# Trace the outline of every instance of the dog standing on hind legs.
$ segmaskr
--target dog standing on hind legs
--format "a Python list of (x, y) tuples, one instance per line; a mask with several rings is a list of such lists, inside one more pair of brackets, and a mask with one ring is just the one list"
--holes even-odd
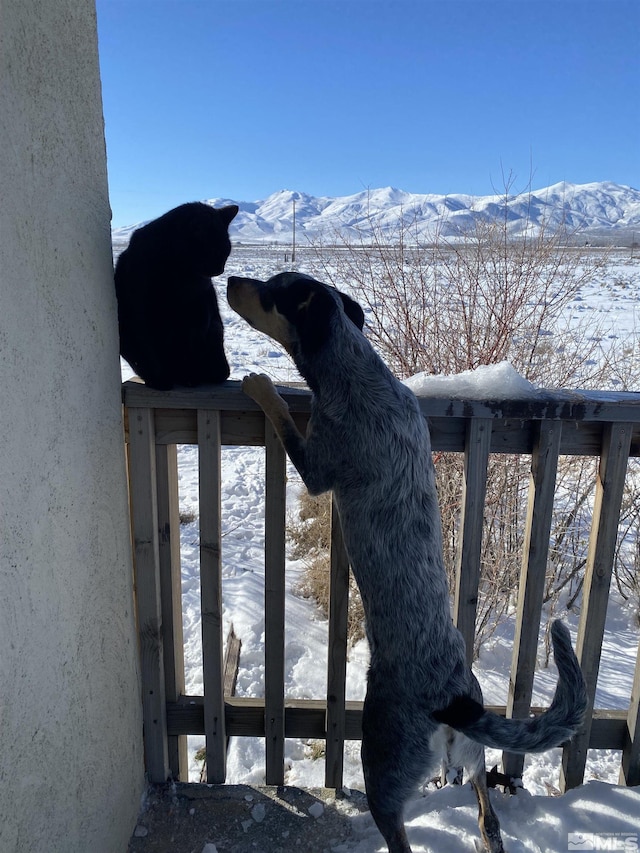
[(483, 708), (480, 686), (466, 663), (464, 642), (451, 619), (429, 432), (414, 395), (392, 375), (362, 333), (364, 317), (361, 307), (346, 295), (307, 276), (288, 271), (266, 281), (229, 277), (227, 293), (230, 306), (257, 329), (284, 345), (312, 391), (311, 417), (305, 437), (298, 430), (285, 403), (267, 377), (253, 374), (243, 381), (243, 390), (258, 403), (272, 423), (288, 454), (311, 494), (333, 490), (341, 522), (347, 552), (363, 601), (371, 657), (363, 715), (362, 759), (369, 807), (391, 853), (411, 853), (403, 822), (403, 806), (418, 784), (438, 767), (444, 751), (452, 765), (464, 767), (478, 798), (480, 832), (487, 852), (503, 853), (499, 822), (488, 797), (484, 745), (521, 753), (543, 751), (569, 739), (580, 726), (587, 705), (584, 681), (565, 626), (555, 621), (551, 630), (559, 678), (551, 708), (534, 720), (505, 720)]

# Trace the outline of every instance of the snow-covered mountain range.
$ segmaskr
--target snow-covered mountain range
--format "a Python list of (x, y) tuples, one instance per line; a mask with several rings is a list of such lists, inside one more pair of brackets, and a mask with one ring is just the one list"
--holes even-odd
[[(554, 230), (564, 225), (571, 232), (578, 230), (581, 238), (627, 246), (640, 235), (640, 190), (610, 182), (589, 183), (580, 185), (563, 182), (546, 188), (511, 196), (495, 195), (491, 196), (416, 194), (389, 187), (364, 191), (344, 197), (314, 197), (298, 191), (281, 190), (260, 201), (249, 202), (219, 198), (208, 199), (207, 203), (217, 207), (233, 203), (241, 208), (230, 229), (232, 240), (238, 243), (291, 243), (295, 208), (296, 243), (321, 239), (331, 242), (338, 236), (366, 240), (374, 233), (392, 242), (397, 237), (400, 220), (409, 227), (410, 235), (422, 240), (430, 240), (436, 232), (447, 238), (461, 237), (471, 229), (475, 220), (507, 217), (509, 231), (515, 237), (542, 226)], [(125, 243), (140, 224), (114, 229), (113, 236), (115, 243)]]

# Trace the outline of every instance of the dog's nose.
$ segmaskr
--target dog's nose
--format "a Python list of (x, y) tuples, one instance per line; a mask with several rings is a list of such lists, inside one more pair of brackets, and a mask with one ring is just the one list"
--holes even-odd
[(238, 277), (232, 276), (228, 278), (227, 287), (227, 297), (229, 301), (233, 298), (233, 294), (237, 288), (240, 281)]
[(227, 300), (231, 308), (241, 314), (240, 307), (247, 292), (247, 286), (251, 280), (236, 276), (232, 276), (228, 278), (227, 287)]

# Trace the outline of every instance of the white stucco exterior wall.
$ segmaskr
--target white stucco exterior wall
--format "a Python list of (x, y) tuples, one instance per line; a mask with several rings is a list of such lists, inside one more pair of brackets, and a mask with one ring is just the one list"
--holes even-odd
[(110, 248), (110, 220), (94, 0), (0, 0), (0, 852), (35, 851), (74, 853), (123, 853), (133, 830), (143, 788), (142, 731), (121, 410), (117, 326)]

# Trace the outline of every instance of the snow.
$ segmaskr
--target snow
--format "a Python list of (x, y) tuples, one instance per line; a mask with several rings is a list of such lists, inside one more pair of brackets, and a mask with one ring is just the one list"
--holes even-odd
[(444, 397), (456, 399), (493, 400), (506, 398), (515, 399), (536, 399), (544, 392), (519, 374), (509, 362), (504, 361), (494, 365), (483, 365), (474, 370), (468, 370), (456, 375), (430, 375), (422, 372), (409, 378), (403, 383), (418, 396)]
[[(505, 850), (509, 853), (558, 853), (569, 850), (606, 850), (633, 851), (640, 848), (640, 794), (637, 790), (595, 782), (591, 782), (560, 797), (534, 796), (519, 788), (516, 795), (504, 795), (495, 790), (490, 792), (493, 805), (499, 817)], [(414, 851), (445, 851), (449, 853), (469, 853), (478, 838), (476, 801), (470, 785), (446, 787), (410, 802), (406, 811), (407, 834)], [(334, 847), (334, 853), (383, 853), (386, 849), (369, 814), (353, 817), (353, 825), (361, 839), (354, 845)]]
[[(493, 789), (491, 793), (508, 853), (530, 853), (584, 849), (636, 850), (631, 840), (640, 841), (640, 790), (617, 786), (621, 755), (613, 750), (590, 751), (586, 784), (562, 796), (546, 796), (558, 786), (560, 749), (542, 755), (527, 757), (523, 777), (525, 788), (512, 797)], [(232, 623), (242, 643), (237, 689), (238, 696), (264, 696), (264, 449), (224, 447), (222, 451), (223, 579), (224, 634)], [(296, 381), (300, 379), (288, 355), (275, 344), (253, 330), (228, 308), (224, 294), (228, 274), (264, 278), (284, 268), (283, 249), (236, 246), (223, 276), (215, 281), (225, 328), (225, 343), (234, 380), (252, 371), (268, 373), (275, 381)], [(285, 675), (288, 698), (322, 698), (326, 690), (327, 624), (313, 604), (292, 592), (303, 569), (301, 562), (287, 561)], [(478, 838), (476, 801), (469, 784), (438, 789), (428, 786), (409, 802), (406, 815), (408, 836), (414, 850), (471, 851)], [(197, 447), (179, 447), (179, 500), (181, 512), (193, 512), (195, 520), (181, 525), (183, 609), (187, 695), (203, 694), (199, 606)], [(628, 707), (639, 635), (632, 614), (613, 598), (609, 609), (596, 706)], [(629, 253), (622, 255), (607, 282), (587, 287), (572, 308), (597, 313), (614, 324), (617, 336), (629, 337), (635, 350), (636, 308), (640, 295), (640, 262), (629, 260)], [(415, 376), (406, 383), (417, 393), (487, 399), (506, 396), (535, 397), (539, 392), (506, 362), (455, 377)], [(505, 703), (513, 639), (513, 624), (505, 623), (483, 650), (475, 669), (489, 703)], [(265, 784), (264, 740), (256, 738), (232, 738), (228, 754), (228, 783)], [(318, 788), (324, 785), (324, 761), (313, 757), (308, 744), (289, 738), (285, 744), (286, 784)], [(350, 816), (356, 835), (354, 843), (331, 848), (338, 853), (372, 853), (386, 849), (369, 813)], [(347, 699), (364, 699), (368, 654), (365, 640), (350, 649), (347, 673)], [(344, 782), (347, 789), (364, 790), (358, 742), (346, 742)], [(552, 668), (535, 673), (534, 703), (547, 704), (555, 686), (555, 672)], [(302, 483), (289, 464), (288, 511), (294, 513)], [(204, 740), (189, 737), (192, 780), (198, 779), (199, 766), (192, 757)], [(488, 767), (500, 760), (500, 753), (487, 750)], [(313, 273), (311, 257), (299, 261), (300, 269)], [(575, 642), (576, 616), (568, 620)], [(123, 379), (132, 373), (123, 361)], [(341, 806), (350, 815), (348, 797)]]

